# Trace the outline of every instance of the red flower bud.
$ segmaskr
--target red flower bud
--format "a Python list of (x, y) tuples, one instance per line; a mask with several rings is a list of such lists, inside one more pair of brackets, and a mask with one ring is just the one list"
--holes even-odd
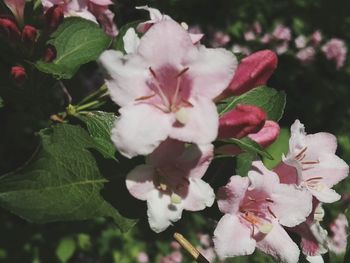
[(278, 123), (269, 120), (265, 122), (265, 124), (261, 130), (256, 133), (253, 134), (249, 134), (248, 137), (253, 140), (259, 144), (264, 148), (265, 148), (272, 144), (278, 137), (280, 132), (280, 128), (278, 124)]
[(56, 58), (57, 54), (56, 50), (54, 46), (49, 45), (45, 50), (43, 56), (43, 61), (47, 62), (47, 63), (51, 62)]
[(233, 110), (224, 114), (219, 120), (219, 127), (218, 138), (224, 139), (225, 138), (241, 138), (246, 136), (251, 133), (255, 133), (259, 131), (264, 125), (266, 119), (266, 115), (264, 111), (258, 107), (250, 105), (243, 105), (241, 104), (236, 106)]
[(64, 11), (62, 7), (63, 6), (55, 5), (54, 5), (46, 11), (45, 15), (46, 29), (50, 32), (51, 32), (57, 29), (58, 26), (63, 22), (64, 16)]
[(11, 41), (18, 41), (20, 38), (21, 33), (20, 32), (15, 22), (10, 19), (6, 18), (0, 18), (0, 36), (2, 36), (7, 39)]
[(26, 80), (27, 77), (25, 69), (21, 66), (13, 66), (11, 69), (11, 76), (14, 82), (17, 86), (22, 86)]
[(269, 50), (261, 50), (250, 55), (241, 60), (241, 61), (228, 88), (224, 91), (220, 98), (222, 98), (234, 95), (240, 95), (258, 86), (266, 84), (267, 81), (270, 77), (276, 68), (278, 59), (275, 53)]
[(32, 44), (32, 43), (36, 42), (37, 37), (38, 33), (37, 29), (34, 27), (29, 25), (25, 25), (22, 31), (22, 40), (23, 42)]

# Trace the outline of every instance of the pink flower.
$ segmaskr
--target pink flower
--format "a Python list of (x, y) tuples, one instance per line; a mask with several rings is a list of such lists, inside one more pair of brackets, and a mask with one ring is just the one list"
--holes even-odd
[(27, 80), (27, 76), (25, 68), (21, 66), (13, 66), (11, 69), (11, 77), (15, 84), (15, 85), (19, 87), (24, 85), (25, 81)]
[(16, 24), (13, 20), (6, 18), (0, 18), (0, 37), (3, 37), (10, 41), (10, 43), (18, 41), (20, 38), (21, 33), (20, 32)]
[(126, 183), (127, 188), (134, 197), (141, 200), (147, 201), (148, 211), (147, 213), (150, 226), (157, 233), (166, 229), (171, 223), (179, 220), (183, 210), (196, 211), (202, 210), (207, 206), (212, 206), (215, 196), (211, 186), (201, 179), (213, 157), (213, 145), (199, 146), (192, 145), (188, 146), (181, 142), (173, 140), (167, 140), (160, 145), (147, 159), (146, 164), (138, 166), (131, 171), (127, 176)]
[(256, 36), (254, 32), (252, 31), (248, 31), (244, 33), (244, 39), (247, 41), (252, 41), (256, 39)]
[(21, 34), (22, 41), (31, 45), (32, 44), (37, 41), (36, 40), (38, 35), (38, 30), (34, 27), (30, 25), (25, 25), (22, 31), (22, 36)]
[(266, 118), (266, 114), (263, 110), (256, 106), (250, 105), (239, 104), (232, 110), (226, 113), (219, 118), (219, 131), (218, 138), (242, 138), (248, 135), (248, 134), (258, 132), (264, 125)]
[(340, 39), (334, 38), (330, 40), (321, 48), (322, 51), (325, 55), (328, 60), (333, 60), (336, 64), (336, 68), (339, 69), (344, 65), (346, 57), (347, 52), (347, 48), (344, 41)]
[(339, 214), (337, 218), (330, 224), (330, 229), (332, 233), (332, 236), (330, 240), (329, 247), (330, 251), (331, 251), (337, 254), (342, 254), (346, 252), (348, 235), (347, 230), (349, 226), (348, 221), (345, 215), (343, 214)]
[(278, 24), (275, 28), (272, 34), (277, 40), (282, 40), (287, 42), (291, 40), (291, 30), (287, 27), (281, 24)]
[(116, 36), (118, 32), (116, 26), (113, 21), (114, 15), (108, 8), (108, 6), (114, 3), (110, 0), (68, 0), (70, 1), (62, 0), (42, 0), (42, 2), (45, 12), (54, 5), (58, 5), (63, 7), (65, 17), (74, 16), (78, 16), (83, 18), (100, 24), (104, 29), (106, 33), (112, 36)]
[(182, 256), (181, 252), (177, 251), (175, 251), (170, 254), (162, 258), (161, 257), (160, 263), (181, 263), (182, 261)]
[(314, 32), (311, 36), (311, 42), (314, 43), (312, 44), (316, 46), (320, 44), (322, 40), (322, 35), (320, 31), (318, 30)]
[(275, 47), (275, 50), (278, 55), (281, 55), (287, 52), (289, 47), (289, 46), (288, 42), (284, 42)]
[(312, 47), (307, 47), (302, 49), (297, 52), (296, 57), (302, 64), (308, 64), (312, 62), (314, 60), (315, 54), (316, 53), (314, 48)]
[(224, 46), (228, 43), (229, 43), (231, 39), (229, 35), (222, 31), (215, 31), (212, 37), (211, 43), (212, 47), (220, 47)]
[(264, 44), (268, 44), (271, 40), (272, 39), (272, 35), (268, 33), (264, 34), (260, 40), (260, 42)]
[(252, 170), (248, 173), (248, 177), (232, 176), (229, 183), (225, 186), (219, 189), (218, 196), (218, 203), (220, 211), (226, 214), (220, 220), (214, 232), (214, 242), (216, 251), (220, 258), (252, 254), (256, 247), (280, 261), (289, 263), (298, 262), (299, 254), (299, 250), (297, 246), (288, 235), (282, 226), (292, 227), (299, 224), (304, 221), (311, 211), (311, 195), (304, 189), (291, 185), (280, 184), (278, 176), (273, 172), (266, 169), (260, 160), (253, 162)]
[(137, 260), (138, 263), (147, 263), (149, 262), (149, 258), (147, 254), (148, 253), (142, 252), (141, 251), (138, 255)]
[(257, 34), (261, 34), (262, 32), (262, 27), (260, 23), (261, 22), (256, 21), (255, 23), (254, 21), (253, 28), (254, 32)]
[(4, 0), (4, 2), (12, 12), (19, 24), (22, 24), (23, 22), (23, 18), (25, 5), (26, 1), (24, 0)]
[(301, 49), (306, 47), (307, 41), (304, 35), (301, 35), (299, 36), (294, 40), (296, 48)]
[(236, 45), (233, 45), (232, 50), (233, 53), (241, 53), (245, 55), (250, 55), (251, 51), (248, 47), (239, 45), (238, 44), (234, 44)]
[(291, 127), (291, 137), (289, 141), (289, 151), (287, 155), (283, 157), (283, 162), (275, 170), (278, 174), (282, 182), (298, 184), (308, 189), (312, 195), (320, 201), (326, 203), (331, 203), (340, 199), (340, 195), (330, 188), (347, 177), (349, 172), (349, 166), (341, 159), (335, 155), (337, 144), (336, 138), (331, 134), (322, 132), (314, 134), (306, 135), (304, 125), (297, 119)]
[(223, 93), (220, 97), (222, 98), (234, 95), (240, 95), (254, 88), (265, 84), (275, 70), (277, 66), (278, 59), (276, 55), (273, 51), (269, 50), (261, 50), (250, 55), (241, 60), (231, 82), (228, 87)]
[(187, 31), (174, 21), (170, 19), (154, 24), (142, 37), (136, 52), (125, 56), (120, 52), (110, 50), (103, 53), (100, 60), (108, 72), (110, 77), (106, 82), (113, 100), (121, 107), (119, 111), (121, 115), (112, 132), (112, 138), (119, 151), (125, 156), (130, 157), (149, 154), (163, 141), (168, 137), (182, 141), (200, 144), (206, 144), (212, 142), (217, 137), (218, 125), (218, 115), (215, 105), (212, 100), (217, 96), (228, 86), (237, 64), (236, 59), (230, 52), (223, 49), (208, 49), (203, 46), (197, 46), (193, 44)]

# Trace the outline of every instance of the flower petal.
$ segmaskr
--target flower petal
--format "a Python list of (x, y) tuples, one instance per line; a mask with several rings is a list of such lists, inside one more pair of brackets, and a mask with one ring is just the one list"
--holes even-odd
[(279, 176), (280, 182), (280, 183), (285, 184), (298, 184), (298, 174), (297, 169), (293, 166), (291, 166), (283, 162), (281, 162), (272, 170)]
[(167, 138), (171, 125), (170, 120), (166, 114), (151, 106), (144, 104), (139, 104), (137, 105), (132, 105), (124, 107), (120, 109), (121, 117), (117, 120), (114, 128), (112, 131), (112, 139), (120, 152), (125, 156), (129, 158), (139, 155), (148, 155), (163, 141)]
[(271, 255), (280, 262), (291, 263), (297, 263), (299, 259), (300, 252), (298, 247), (292, 240), (284, 229), (276, 222), (275, 222), (270, 232), (259, 240), (257, 240), (257, 247), (265, 253)]
[(239, 206), (244, 197), (249, 185), (249, 179), (246, 177), (236, 176), (232, 176), (228, 184), (220, 188), (218, 191), (217, 197), (218, 201), (218, 205), (221, 212), (226, 213), (234, 214), (238, 212), (239, 210)]
[(182, 209), (181, 205), (172, 204), (169, 195), (163, 194), (157, 190), (149, 192), (147, 199), (147, 204), (148, 208), (147, 213), (149, 222), (151, 229), (157, 233), (159, 233), (163, 231), (174, 222), (178, 221), (181, 217), (182, 213)]
[(337, 201), (340, 200), (341, 196), (334, 190), (326, 187), (321, 187), (321, 188), (316, 190), (312, 188), (308, 188), (309, 190), (312, 194), (316, 198), (321, 202), (328, 203), (332, 203)]
[(127, 188), (131, 195), (138, 199), (145, 201), (149, 192), (155, 189), (155, 187), (153, 181), (154, 167), (153, 167), (149, 165), (140, 165), (136, 167), (130, 172), (129, 173), (126, 178), (126, 184)]
[(136, 52), (140, 42), (140, 40), (134, 29), (135, 28), (129, 28), (123, 37), (124, 46), (124, 50), (125, 50), (127, 54), (135, 53)]
[(249, 255), (253, 253), (255, 249), (256, 242), (251, 236), (251, 232), (250, 228), (245, 225), (241, 223), (238, 217), (234, 215), (226, 214), (220, 220), (214, 232), (214, 243), (216, 252), (221, 259), (228, 257), (238, 256), (243, 255)]
[(193, 211), (197, 211), (202, 210), (206, 207), (210, 207), (212, 206), (215, 199), (215, 194), (213, 190), (209, 184), (200, 179), (196, 178), (189, 178), (190, 182), (189, 186), (188, 193), (184, 200), (182, 200), (183, 204), (183, 208), (186, 210)]

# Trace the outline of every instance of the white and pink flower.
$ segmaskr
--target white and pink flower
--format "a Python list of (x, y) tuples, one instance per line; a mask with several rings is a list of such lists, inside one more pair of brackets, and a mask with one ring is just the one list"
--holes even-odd
[(336, 38), (332, 38), (332, 39), (328, 41), (325, 45), (323, 45), (321, 49), (322, 51), (325, 55), (327, 59), (335, 62), (337, 70), (338, 69), (339, 69), (344, 66), (344, 65), (346, 58), (347, 52), (347, 48), (344, 41), (340, 39)]
[(196, 211), (202, 210), (206, 207), (210, 207), (214, 203), (215, 195), (213, 189), (205, 182), (201, 179), (208, 167), (213, 157), (213, 145), (198, 146), (194, 145), (188, 146), (185, 143), (173, 140), (166, 140), (150, 155), (147, 158), (146, 164), (138, 166), (127, 175), (126, 182), (127, 190), (136, 198), (147, 202), (148, 209), (147, 213), (150, 226), (157, 233), (163, 231), (174, 222), (178, 221), (181, 217), (183, 210)]
[(311, 196), (306, 190), (293, 185), (280, 184), (278, 176), (273, 172), (266, 169), (260, 161), (255, 161), (252, 166), (252, 170), (248, 173), (248, 177), (232, 176), (229, 183), (220, 189), (218, 195), (218, 202), (220, 211), (226, 214), (220, 220), (214, 233), (214, 242), (216, 251), (221, 258), (252, 254), (256, 247), (266, 253), (283, 262), (293, 263), (298, 261), (300, 253), (298, 247), (292, 240), (282, 226), (292, 227), (297, 225), (306, 220), (312, 209), (312, 201)]

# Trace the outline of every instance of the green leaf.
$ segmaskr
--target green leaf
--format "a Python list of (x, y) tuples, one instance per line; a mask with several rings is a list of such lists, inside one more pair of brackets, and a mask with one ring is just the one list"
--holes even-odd
[(290, 134), (289, 129), (285, 128), (282, 128), (280, 132), (279, 136), (275, 142), (267, 148), (266, 149), (271, 155), (274, 159), (270, 159), (263, 157), (263, 161), (265, 166), (269, 169), (271, 169), (278, 165), (281, 161), (282, 159), (282, 155), (287, 153), (289, 149), (289, 142)]
[(286, 102), (286, 96), (284, 91), (278, 91), (274, 89), (265, 86), (261, 86), (253, 89), (237, 97), (231, 97), (225, 100), (218, 105), (218, 111), (221, 115), (229, 111), (234, 108), (238, 104), (244, 104), (253, 105), (257, 106), (261, 108), (265, 111), (267, 115), (269, 120), (278, 121), (282, 117)]
[(124, 53), (126, 53), (124, 47), (124, 43), (123, 38), (125, 34), (129, 28), (136, 28), (137, 25), (142, 22), (142, 20), (138, 20), (126, 24), (120, 28), (118, 34), (113, 43), (113, 48), (120, 51)]
[(247, 152), (245, 153), (239, 154), (237, 157), (236, 164), (236, 168), (235, 170), (237, 175), (243, 176), (247, 176), (248, 173), (251, 167), (252, 163), (256, 158), (257, 157), (256, 153)]
[(90, 219), (103, 216), (113, 218), (120, 229), (124, 231), (130, 228), (134, 223), (134, 221), (123, 217), (114, 207), (102, 198), (100, 192), (107, 180), (101, 174), (94, 158), (88, 148), (95, 148), (95, 142), (83, 128), (76, 126), (65, 124), (58, 124), (49, 129), (42, 130), (40, 133), (42, 144), (33, 158), (32, 162), (24, 168), (7, 175), (0, 178), (0, 206), (25, 219), (31, 222), (38, 223), (42, 223), (58, 221), (79, 220)]
[(257, 143), (254, 141), (246, 137), (247, 138), (240, 139), (230, 138), (232, 139), (223, 140), (225, 143), (234, 144), (238, 146), (243, 150), (249, 153), (256, 153), (264, 157), (271, 159), (273, 159), (273, 157), (264, 149)]
[(89, 133), (96, 143), (96, 149), (100, 151), (103, 156), (108, 159), (112, 159), (116, 160), (115, 156), (116, 148), (113, 143), (111, 139), (111, 130), (117, 118), (114, 113), (110, 113), (99, 111), (93, 112), (87, 112), (85, 113), (81, 112), (77, 117), (86, 124)]
[(96, 60), (103, 51), (108, 48), (111, 42), (111, 38), (107, 36), (104, 32), (96, 23), (77, 17), (72, 17), (66, 19), (51, 36), (51, 39), (46, 43), (55, 46), (57, 52), (57, 56), (55, 60), (49, 63), (42, 61), (37, 61), (35, 65), (37, 69), (45, 73), (52, 74), (57, 78), (71, 79), (81, 65)]
[(76, 249), (76, 244), (73, 238), (65, 238), (61, 240), (56, 250), (56, 254), (59, 259), (61, 263), (65, 263), (69, 261), (69, 260), (73, 255)]

